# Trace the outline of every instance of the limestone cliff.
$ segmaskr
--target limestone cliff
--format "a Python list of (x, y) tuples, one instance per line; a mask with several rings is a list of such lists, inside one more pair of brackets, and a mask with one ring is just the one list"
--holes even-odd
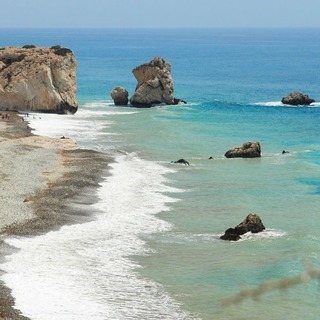
[(54, 46), (50, 48), (36, 47), (31, 45), (22, 47), (12, 47), (0, 48), (0, 110), (13, 110), (56, 113), (75, 113), (78, 106), (76, 96), (76, 72), (77, 64), (73, 52), (69, 49), (58, 46)]
[(131, 97), (130, 101), (133, 106), (140, 107), (149, 107), (153, 104), (165, 103), (170, 105), (175, 104), (174, 95), (174, 87), (173, 80), (171, 76), (171, 64), (162, 58), (156, 56), (150, 63), (146, 63), (137, 67), (132, 71), (138, 82), (134, 95)]

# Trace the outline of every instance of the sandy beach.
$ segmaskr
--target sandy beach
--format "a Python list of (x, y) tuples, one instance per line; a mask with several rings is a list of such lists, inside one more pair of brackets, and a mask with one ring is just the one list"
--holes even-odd
[[(13, 113), (7, 113), (10, 119), (0, 120), (0, 176), (2, 181), (0, 191), (1, 210), (0, 217), (0, 263), (13, 250), (4, 243), (5, 236), (31, 236), (48, 231), (68, 223), (80, 223), (92, 219), (92, 214), (89, 209), (89, 205), (94, 202), (95, 192), (103, 176), (107, 175), (108, 163), (112, 160), (105, 155), (93, 151), (81, 149), (76, 142), (67, 137), (51, 138), (32, 135), (28, 124), (27, 117)], [(14, 300), (9, 291), (0, 281), (0, 319), (28, 319), (14, 309)]]

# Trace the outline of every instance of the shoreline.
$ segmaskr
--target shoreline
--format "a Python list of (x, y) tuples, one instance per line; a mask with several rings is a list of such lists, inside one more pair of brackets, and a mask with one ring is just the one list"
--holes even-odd
[[(3, 241), (7, 236), (36, 236), (57, 229), (63, 225), (81, 223), (94, 219), (93, 214), (89, 206), (97, 201), (96, 191), (100, 183), (108, 173), (108, 164), (113, 160), (108, 155), (91, 150), (81, 149), (73, 140), (66, 138), (52, 138), (33, 135), (27, 122), (18, 113), (6, 112), (10, 116), (8, 121), (0, 121), (0, 176), (2, 180), (2, 187), (0, 191), (0, 197), (3, 204), (0, 215), (0, 263), (9, 255), (15, 251)], [(11, 290), (0, 280), (0, 319), (29, 319), (14, 308), (14, 299), (11, 294)], [(2, 274), (0, 264), (0, 275)]]

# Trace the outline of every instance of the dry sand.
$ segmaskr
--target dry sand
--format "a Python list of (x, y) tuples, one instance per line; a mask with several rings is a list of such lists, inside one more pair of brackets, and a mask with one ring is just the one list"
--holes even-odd
[[(93, 218), (88, 209), (90, 204), (95, 201), (95, 192), (102, 178), (107, 172), (107, 166), (111, 159), (103, 154), (88, 150), (80, 149), (77, 143), (67, 138), (60, 139), (36, 136), (31, 134), (27, 123), (18, 115), (10, 112), (10, 118), (6, 121), (0, 120), (0, 177), (1, 181), (0, 194), (0, 263), (6, 254), (10, 254), (11, 250), (3, 241), (6, 236), (13, 235), (34, 235), (48, 231), (68, 223), (80, 223)], [(0, 281), (0, 319), (28, 319), (14, 309), (14, 301), (9, 290)]]

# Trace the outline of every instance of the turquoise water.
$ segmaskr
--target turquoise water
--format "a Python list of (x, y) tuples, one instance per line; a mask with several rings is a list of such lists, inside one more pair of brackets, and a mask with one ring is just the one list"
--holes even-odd
[[(43, 274), (32, 265), (24, 277), (46, 281), (49, 291), (29, 280), (35, 296), (41, 291), (55, 308), (50, 314), (38, 306), (30, 310), (28, 299), (21, 289), (26, 281), (15, 270), (20, 260), (29, 261), (31, 246), (49, 257), (56, 251), (61, 255), (65, 247), (69, 267), (81, 263), (86, 266), (80, 271), (75, 267), (74, 274), (83, 273), (73, 281), (64, 276), (64, 286), (70, 288), (73, 297), (80, 297), (86, 310), (96, 307), (99, 311), (91, 313), (91, 319), (302, 319), (318, 319), (319, 287), (315, 280), (281, 291), (275, 290), (262, 296), (259, 300), (248, 299), (237, 305), (225, 306), (221, 302), (244, 288), (253, 288), (268, 280), (292, 277), (304, 272), (310, 264), (320, 269), (320, 219), (320, 184), (319, 103), (306, 107), (291, 107), (280, 104), (281, 98), (294, 90), (302, 91), (319, 102), (319, 66), (320, 32), (314, 29), (258, 30), (212, 30), (36, 30), (0, 32), (3, 45), (27, 44), (48, 45), (59, 43), (74, 50), (78, 63), (78, 84), (79, 112), (72, 117), (47, 116), (30, 124), (41, 134), (71, 136), (82, 146), (113, 154), (117, 161), (112, 167), (112, 178), (107, 178), (100, 191), (101, 203), (96, 204), (103, 214), (98, 217), (99, 225), (78, 226), (32, 240), (12, 239), (8, 242), (22, 249), (2, 268), (8, 272), (7, 281), (17, 299), (17, 306), (33, 319), (55, 319), (58, 310), (63, 319), (89, 318), (83, 310), (78, 316), (76, 303), (65, 304), (63, 314), (58, 296), (63, 297), (62, 289), (56, 286), (56, 279), (66, 267), (59, 255), (49, 274)], [(136, 66), (151, 60), (156, 55), (171, 61), (176, 97), (187, 100), (188, 104), (181, 106), (163, 106), (150, 109), (115, 108), (108, 94), (114, 86), (124, 85), (132, 95), (136, 82), (130, 71)], [(222, 241), (218, 238), (226, 229), (239, 223), (251, 212), (259, 214), (266, 228), (264, 233), (246, 236), (236, 244)], [(262, 154), (261, 159), (225, 159), (224, 154), (227, 150), (248, 140), (261, 142)], [(94, 290), (84, 298), (81, 294), (80, 279), (85, 278)], [(182, 158), (189, 160), (190, 166), (177, 165), (170, 162)], [(54, 239), (70, 239), (59, 247)], [(39, 270), (47, 262), (38, 260)], [(72, 241), (78, 234), (82, 241)], [(290, 152), (282, 156), (282, 149)], [(78, 255), (72, 260), (72, 251)]]

